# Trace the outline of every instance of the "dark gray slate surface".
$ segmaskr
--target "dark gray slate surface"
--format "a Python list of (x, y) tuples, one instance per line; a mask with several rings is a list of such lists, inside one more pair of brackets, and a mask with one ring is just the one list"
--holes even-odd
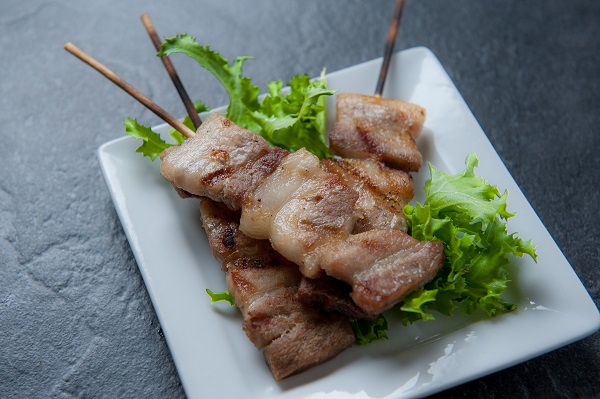
[[(143, 12), (149, 12), (163, 37), (187, 31), (230, 57), (243, 54), (255, 55), (257, 60), (247, 64), (246, 71), (261, 86), (272, 77), (285, 79), (301, 71), (316, 76), (324, 66), (331, 72), (381, 55), (392, 1), (305, 0), (301, 1), (133, 1), (1, 0), (0, 11), (0, 398), (51, 397), (61, 398), (124, 397), (173, 398), (185, 397), (155, 314), (103, 180), (95, 153), (100, 144), (121, 136), (123, 118), (129, 114), (150, 125), (159, 123), (158, 119), (64, 51), (61, 45), (71, 40), (107, 64), (176, 115), (185, 113), (137, 17)], [(600, 108), (600, 2), (593, 0), (552, 1), (408, 0), (397, 49), (422, 45), (431, 48), (445, 67), (509, 169), (598, 305), (599, 298)], [(600, 365), (599, 333), (528, 362), (436, 395), (441, 398), (596, 398)], [(225, 103), (225, 93), (190, 61), (178, 57), (176, 64), (191, 95), (213, 104)]]

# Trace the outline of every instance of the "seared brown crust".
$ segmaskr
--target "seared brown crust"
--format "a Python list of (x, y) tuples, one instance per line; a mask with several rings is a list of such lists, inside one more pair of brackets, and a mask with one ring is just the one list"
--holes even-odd
[[(239, 231), (239, 211), (234, 211), (221, 204), (203, 198), (200, 209), (204, 228), (207, 233), (209, 242), (213, 255), (222, 265), (223, 271), (227, 272), (226, 267), (233, 265), (237, 267), (251, 267), (255, 268), (280, 265), (288, 262), (283, 257), (273, 250), (268, 240), (255, 240), (248, 237)], [(216, 217), (215, 212), (221, 212), (220, 216)]]
[(417, 105), (402, 101), (358, 94), (339, 93), (336, 100), (336, 123), (328, 136), (331, 149), (334, 153), (345, 158), (368, 159), (377, 159), (392, 167), (398, 168), (407, 172), (415, 172), (420, 169), (422, 162), (422, 156), (417, 147), (414, 139), (422, 129), (425, 117), (425, 109)]
[(402, 171), (389, 168), (380, 162), (369, 159), (326, 159), (321, 162), (324, 169), (339, 176), (345, 184), (357, 191), (359, 197), (356, 206), (361, 215), (357, 221), (352, 232), (353, 234), (371, 230), (392, 228), (407, 231), (407, 219), (403, 212), (404, 207), (414, 196), (414, 183), (410, 175)]
[(243, 198), (239, 193), (253, 193), (258, 185), (277, 168), (283, 158), (289, 154), (289, 152), (277, 147), (273, 147), (270, 151), (254, 161), (249, 163), (232, 175), (224, 188), (224, 196), (230, 198), (236, 198), (235, 207), (238, 210), (242, 205)]

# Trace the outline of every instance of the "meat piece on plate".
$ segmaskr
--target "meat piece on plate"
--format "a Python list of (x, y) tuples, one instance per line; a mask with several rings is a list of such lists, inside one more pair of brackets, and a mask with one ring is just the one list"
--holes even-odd
[(253, 191), (258, 184), (279, 165), (288, 152), (278, 148), (272, 149), (262, 137), (237, 125), (218, 113), (212, 113), (203, 123), (194, 137), (186, 140), (182, 144), (168, 148), (161, 155), (161, 173), (178, 189), (195, 196), (204, 196), (226, 204), (232, 209), (239, 209), (246, 194)]
[(389, 166), (409, 172), (415, 172), (420, 169), (422, 162), (422, 156), (415, 143), (415, 138), (422, 129), (425, 118), (425, 109), (417, 105), (399, 100), (349, 93), (339, 93), (336, 100), (336, 122), (329, 135), (330, 150), (344, 158), (355, 158), (359, 159), (372, 158), (382, 161)]
[(442, 266), (444, 259), (444, 245), (440, 240), (426, 241), (418, 241), (403, 231), (392, 229), (386, 230), (374, 230), (352, 235), (348, 239), (327, 243), (321, 247), (321, 266), (328, 275), (346, 282), (352, 286), (351, 298), (365, 313), (375, 316), (402, 300), (405, 296), (417, 290), (434, 278)]
[(352, 345), (355, 339), (348, 318), (336, 313), (326, 313), (301, 303), (297, 298), (298, 287), (302, 277), (296, 265), (288, 261), (273, 249), (268, 240), (257, 240), (247, 236), (239, 230), (239, 212), (230, 210), (223, 204), (204, 198), (200, 204), (203, 226), (208, 235), (210, 245), (214, 255), (222, 264), (222, 268), (226, 273), (227, 286), (243, 316), (243, 329), (251, 341), (257, 348), (262, 349), (266, 361), (275, 379), (279, 380), (307, 369), (329, 360)]
[(392, 228), (407, 231), (407, 219), (403, 212), (404, 207), (414, 196), (414, 184), (410, 175), (402, 171), (389, 168), (377, 161), (369, 159), (326, 159), (321, 163), (324, 169), (339, 176), (345, 184), (357, 191), (359, 197), (356, 206), (361, 215), (354, 227), (352, 233), (358, 233), (371, 230)]
[(281, 163), (277, 170), (267, 177), (254, 193), (248, 196), (243, 208), (239, 228), (245, 233), (255, 238), (264, 239), (268, 238), (275, 249), (289, 260), (299, 265), (301, 273), (305, 276), (313, 278), (323, 273), (313, 252), (326, 241), (345, 239), (352, 229), (358, 216), (354, 207), (359, 195), (342, 182), (340, 178), (321, 169), (318, 158), (303, 148), (287, 156)]

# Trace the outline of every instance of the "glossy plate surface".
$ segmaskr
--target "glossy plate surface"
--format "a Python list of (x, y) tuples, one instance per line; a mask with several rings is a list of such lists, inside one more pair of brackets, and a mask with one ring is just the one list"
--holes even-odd
[[(200, 223), (197, 200), (181, 200), (159, 172), (159, 161), (152, 162), (135, 152), (137, 141), (124, 137), (105, 144), (98, 151), (102, 170), (119, 216), (156, 311), (187, 395), (191, 398), (227, 397), (278, 398), (399, 398), (422, 397), (519, 363), (589, 335), (600, 327), (600, 314), (580, 281), (505, 167), (454, 85), (433, 53), (425, 48), (414, 48), (395, 54), (383, 96), (414, 102), (427, 108), (426, 127), (417, 141), (425, 160), (450, 173), (462, 171), (467, 153), (476, 152), (480, 162), (476, 173), (509, 193), (509, 211), (518, 213), (509, 223), (509, 231), (518, 231), (521, 238), (534, 240), (539, 256), (538, 265), (528, 258), (517, 259), (510, 266), (513, 282), (505, 297), (519, 305), (518, 311), (493, 319), (482, 320), (458, 314), (450, 318), (439, 315), (435, 321), (417, 323), (409, 327), (394, 326), (389, 340), (362, 347), (353, 347), (328, 363), (280, 382), (274, 381), (261, 356), (241, 330), (241, 317), (233, 307), (211, 305), (204, 289), (225, 290), (224, 276), (212, 255)], [(372, 94), (381, 63), (378, 59), (327, 75), (329, 87), (345, 92)], [(416, 201), (423, 201), (422, 188), (430, 173), (425, 165), (415, 177)], [(166, 135), (168, 128), (160, 125), (156, 130)], [(331, 110), (328, 116), (329, 124), (336, 118)], [(334, 110), (332, 98), (327, 108)]]

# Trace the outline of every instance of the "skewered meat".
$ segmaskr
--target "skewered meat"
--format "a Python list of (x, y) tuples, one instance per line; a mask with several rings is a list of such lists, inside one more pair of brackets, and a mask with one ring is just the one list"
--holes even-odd
[(262, 239), (268, 238), (275, 249), (288, 259), (298, 264), (303, 275), (312, 278), (318, 277), (322, 272), (319, 261), (323, 243), (345, 239), (350, 233), (358, 217), (355, 207), (358, 195), (355, 191), (343, 184), (339, 177), (321, 169), (318, 158), (303, 148), (287, 156), (280, 165), (258, 188), (254, 193), (247, 198), (240, 221), (240, 229), (252, 237)]
[(218, 202), (223, 202), (232, 209), (240, 209), (242, 200), (260, 184), (289, 152), (278, 148), (271, 148), (265, 140), (254, 133), (240, 127), (221, 115), (215, 113), (199, 128), (199, 133), (192, 139), (187, 139), (183, 144), (166, 149), (161, 155), (161, 173), (179, 190), (193, 196), (206, 196)]
[[(421, 286), (436, 274), (443, 262), (443, 245), (439, 242), (420, 243), (398, 229), (374, 230), (351, 235), (354, 224), (360, 215), (355, 206), (359, 194), (343, 183), (339, 177), (321, 169), (317, 158), (303, 149), (290, 154), (277, 149), (270, 149), (264, 139), (237, 126), (221, 115), (213, 113), (206, 120), (195, 137), (169, 149), (163, 158), (160, 171), (176, 187), (194, 195), (204, 196), (223, 202), (232, 209), (241, 209), (240, 231), (253, 238), (270, 240), (273, 248), (298, 266), (304, 276), (314, 278), (326, 274), (352, 285), (352, 299), (365, 312), (375, 315), (391, 307), (412, 290)], [(415, 268), (415, 272), (409, 272), (408, 268)]]
[(357, 191), (359, 198), (356, 204), (357, 209), (361, 214), (354, 227), (352, 233), (358, 233), (370, 230), (392, 228), (407, 231), (407, 219), (403, 211), (404, 206), (413, 198), (414, 192), (413, 180), (408, 173), (389, 168), (377, 161), (369, 159), (326, 159), (321, 163), (324, 169), (339, 176), (345, 184)]
[(392, 167), (398, 168), (407, 172), (417, 172), (422, 165), (422, 156), (417, 147), (414, 139), (422, 129), (425, 117), (425, 109), (417, 105), (399, 100), (357, 94), (341, 93), (336, 96), (336, 123), (329, 135), (330, 148), (334, 153), (343, 157), (360, 159), (371, 158), (379, 160)]
[(301, 276), (296, 265), (290, 262), (274, 251), (267, 240), (255, 240), (242, 233), (239, 229), (239, 213), (209, 199), (202, 199), (200, 207), (204, 228), (209, 237), (209, 242), (214, 255), (221, 263), (226, 276), (227, 286), (244, 318), (243, 329), (251, 341), (257, 348), (262, 349), (266, 361), (275, 379), (279, 380), (331, 359), (354, 343), (354, 336), (347, 317), (334, 313), (325, 313), (315, 308), (302, 304), (296, 297)]
[[(404, 206), (412, 199), (414, 191), (413, 181), (409, 174), (402, 171), (389, 168), (377, 161), (369, 159), (326, 159), (322, 161), (322, 168), (339, 176), (345, 184), (356, 190), (359, 196), (356, 206), (361, 215), (355, 224), (352, 233), (355, 234), (371, 230), (378, 230), (390, 228), (407, 231), (407, 219), (403, 211)], [(343, 281), (327, 276), (316, 279), (302, 278), (298, 292), (300, 302), (326, 310), (339, 312), (353, 318), (360, 319), (369, 319), (376, 315), (366, 313), (351, 300), (350, 295), (352, 287)]]
[(433, 279), (442, 266), (444, 258), (443, 243), (437, 240), (420, 242), (401, 230), (388, 229), (386, 230), (373, 230), (349, 236), (347, 240), (340, 240), (327, 243), (322, 250), (321, 265), (328, 275), (346, 282), (352, 286), (351, 299), (366, 313), (373, 317), (402, 300), (405, 296), (420, 288), (426, 283)]

